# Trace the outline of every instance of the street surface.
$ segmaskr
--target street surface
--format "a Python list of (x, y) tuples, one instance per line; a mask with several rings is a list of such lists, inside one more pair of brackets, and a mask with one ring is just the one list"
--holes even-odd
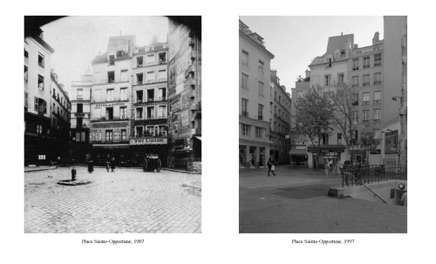
[(60, 180), (71, 180), (71, 168), (63, 168), (25, 173), (25, 221), (24, 229), (26, 233), (201, 233), (201, 175), (176, 172), (162, 170), (160, 173), (144, 172), (139, 168), (116, 168), (115, 172), (108, 173), (104, 167), (95, 167), (93, 173), (89, 174), (86, 167), (76, 167), (77, 173), (77, 180), (91, 180), (91, 184), (76, 186), (64, 186), (56, 183)]
[(407, 233), (407, 207), (392, 205), (349, 198), (340, 199), (327, 196), (330, 186), (341, 186), (341, 175), (335, 175), (325, 176), (323, 170), (315, 171), (311, 169), (291, 168), (287, 165), (277, 167), (277, 176), (267, 177), (267, 169), (240, 169), (239, 218), (240, 233)]

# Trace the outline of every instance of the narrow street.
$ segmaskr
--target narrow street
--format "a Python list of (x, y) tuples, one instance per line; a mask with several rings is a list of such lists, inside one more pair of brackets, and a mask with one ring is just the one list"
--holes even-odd
[(339, 175), (325, 176), (323, 172), (306, 169), (295, 169), (285, 165), (277, 167), (277, 176), (267, 177), (267, 169), (240, 169), (239, 218), (240, 233), (407, 233), (407, 208), (404, 207), (348, 198), (342, 199), (328, 197), (329, 186), (338, 186), (342, 183)]
[(71, 168), (59, 168), (52, 170), (29, 172), (25, 173), (25, 225), (24, 229), (26, 233), (201, 233), (201, 176), (197, 174), (191, 174), (167, 171), (163, 170), (159, 173), (149, 172), (144, 172), (139, 168), (116, 168), (115, 172), (107, 173), (104, 167), (95, 167), (94, 173), (89, 174), (85, 167), (76, 167), (77, 173), (77, 180), (91, 180), (91, 184), (76, 186), (65, 186), (57, 184), (58, 181), (71, 179)]

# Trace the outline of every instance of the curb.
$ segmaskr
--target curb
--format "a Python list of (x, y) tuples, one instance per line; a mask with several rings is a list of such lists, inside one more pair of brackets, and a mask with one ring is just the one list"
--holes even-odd
[(176, 172), (183, 173), (192, 174), (196, 174), (200, 175), (203, 173), (199, 172), (187, 171), (174, 169), (166, 168), (162, 168), (161, 170), (171, 171)]
[(25, 168), (24, 172), (26, 173), (33, 172), (42, 171), (49, 170), (53, 170), (58, 168), (57, 166), (53, 166), (53, 167), (44, 168), (32, 169), (26, 170)]

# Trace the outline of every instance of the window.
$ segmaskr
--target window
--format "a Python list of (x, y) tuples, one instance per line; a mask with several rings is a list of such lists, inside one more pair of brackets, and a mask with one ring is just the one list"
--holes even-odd
[(25, 83), (28, 83), (28, 67), (26, 66), (24, 66), (24, 79)]
[(374, 99), (373, 104), (380, 104), (381, 102), (381, 91), (377, 91), (375, 92), (374, 93)]
[(322, 135), (322, 145), (328, 145), (329, 143), (328, 144), (329, 140), (329, 135), (325, 133), (323, 134)]
[(259, 95), (263, 96), (264, 92), (264, 83), (260, 82), (258, 82), (258, 95)]
[(359, 59), (353, 59), (353, 65), (352, 70), (354, 71), (359, 70)]
[(121, 141), (127, 141), (127, 130), (126, 129), (122, 129), (121, 132)]
[(166, 82), (167, 80), (167, 70), (165, 69), (163, 70), (159, 70), (158, 73), (158, 82)]
[(120, 107), (120, 119), (127, 119), (127, 107)]
[(76, 128), (82, 128), (83, 124), (83, 118), (79, 117), (78, 116), (77, 121)]
[(344, 83), (344, 73), (339, 73), (338, 76), (338, 84), (340, 84)]
[(243, 65), (248, 67), (249, 63), (248, 65), (249, 53), (247, 51), (243, 50), (242, 51), (241, 61), (242, 65)]
[(264, 62), (263, 62), (260, 60), (259, 59), (258, 66), (258, 73), (261, 75), (265, 74), (264, 73)]
[(143, 108), (141, 107), (137, 108), (136, 109), (136, 119), (143, 119)]
[(152, 126), (147, 126), (146, 129), (145, 136), (151, 136), (153, 135), (154, 127)]
[(363, 113), (363, 122), (369, 122), (369, 110), (364, 110), (362, 111)]
[(159, 136), (166, 136), (167, 134), (167, 127), (163, 125), (160, 125), (159, 128)]
[(135, 135), (136, 137), (140, 137), (144, 136), (143, 133), (143, 126), (136, 126), (135, 129)]
[(243, 73), (242, 74), (242, 87), (243, 89), (247, 89), (248, 91), (248, 75), (247, 75)]
[(381, 120), (381, 109), (374, 109), (373, 112), (374, 117), (374, 121), (377, 122)]
[(121, 88), (120, 91), (120, 100), (128, 100), (127, 97), (127, 88)]
[(352, 124), (358, 124), (358, 113), (357, 111), (353, 111), (352, 113), (351, 111), (351, 116)]
[(364, 57), (363, 60), (363, 66), (364, 70), (365, 68), (369, 68), (370, 66), (370, 57)]
[(263, 106), (262, 104), (258, 104), (258, 120), (263, 120)]
[(128, 80), (128, 70), (121, 70), (121, 82), (127, 82)]
[(155, 55), (153, 52), (152, 54), (148, 54), (146, 57), (146, 65), (150, 65), (155, 63)]
[(155, 117), (155, 112), (154, 107), (147, 107), (147, 119), (154, 119)]
[(158, 98), (162, 101), (166, 100), (166, 88), (159, 88), (160, 94), (160, 98)]
[(147, 98), (148, 102), (150, 102), (154, 101), (155, 97), (154, 99), (154, 89), (148, 89), (147, 92)]
[(242, 135), (246, 136), (250, 136), (250, 125), (242, 124)]
[(299, 99), (303, 97), (303, 92), (297, 92), (297, 99)]
[(379, 71), (378, 73), (374, 73), (374, 85), (378, 85), (381, 84), (381, 74)]
[(108, 81), (109, 83), (113, 83), (115, 80), (115, 72), (113, 71), (109, 71), (108, 74)]
[(359, 86), (358, 77), (359, 76), (353, 76), (352, 79), (352, 87), (358, 87)]
[(77, 104), (77, 113), (82, 113), (83, 111), (83, 104), (79, 103), (81, 104)]
[(34, 97), (34, 110), (40, 114), (46, 114), (46, 101), (40, 98), (36, 97)]
[(107, 130), (106, 133), (106, 142), (112, 142), (113, 140), (113, 131), (111, 130)]
[(155, 82), (155, 72), (153, 71), (148, 71), (146, 74), (146, 83), (151, 83)]
[(242, 115), (248, 117), (248, 99), (242, 98)]
[(107, 120), (112, 120), (114, 119), (113, 112), (113, 107), (110, 107), (106, 108), (106, 116)]
[(38, 56), (38, 64), (41, 68), (45, 68), (45, 60), (43, 55), (39, 53)]
[(115, 57), (115, 55), (109, 55), (109, 65), (114, 65)]
[(361, 94), (363, 95), (362, 102), (363, 105), (369, 105), (370, 103), (370, 93), (368, 92)]
[(42, 125), (38, 124), (37, 125), (37, 134), (42, 134)]
[(328, 58), (326, 59), (327, 61), (326, 67), (328, 68), (331, 68), (332, 66), (332, 58)]
[(357, 143), (358, 139), (358, 131), (356, 130), (351, 130), (351, 141), (352, 139), (353, 143)]
[(325, 75), (325, 86), (330, 86), (331, 79), (331, 75)]
[(136, 102), (138, 103), (142, 103), (143, 101), (143, 91), (141, 90), (137, 91), (136, 92)]
[(25, 59), (28, 59), (29, 55), (28, 56), (28, 52), (25, 48), (24, 50), (24, 55)]
[(114, 89), (107, 89), (106, 93), (107, 97), (106, 95), (106, 101), (113, 101), (114, 99)]
[(337, 144), (342, 144), (342, 133), (337, 133)]
[(142, 67), (143, 65), (143, 58), (144, 57), (140, 56), (136, 58), (137, 66), (138, 67)]
[(166, 106), (164, 105), (160, 105), (158, 108), (158, 118), (166, 118), (167, 116)]
[(370, 75), (369, 74), (365, 74), (364, 76), (363, 74), (363, 84), (361, 85), (366, 86), (370, 85), (370, 83), (369, 79)]
[[(83, 88), (77, 88), (77, 96), (76, 94), (77, 98), (75, 99), (79, 100), (83, 100)], [(53, 94), (55, 93), (53, 90)]]
[(55, 104), (56, 103), (53, 103), (52, 109), (52, 113), (55, 113), (55, 107), (56, 109)]
[(28, 94), (29, 93), (25, 92), (25, 101), (24, 108), (25, 106), (25, 111), (27, 111), (28, 107)]
[(137, 75), (136, 73), (137, 81), (136, 83), (139, 85), (143, 83), (143, 73), (138, 73)]
[(38, 89), (40, 90), (44, 90), (44, 78), (43, 76), (38, 74)]
[(159, 64), (165, 64), (166, 62), (166, 52), (161, 52), (163, 53), (159, 53)]
[(41, 160), (46, 160), (46, 155), (38, 155), (38, 159)]
[(263, 138), (263, 128), (259, 127), (256, 127), (256, 137), (259, 138)]
[(382, 64), (381, 59), (381, 54), (378, 54), (374, 55), (374, 67), (376, 66), (380, 66)]

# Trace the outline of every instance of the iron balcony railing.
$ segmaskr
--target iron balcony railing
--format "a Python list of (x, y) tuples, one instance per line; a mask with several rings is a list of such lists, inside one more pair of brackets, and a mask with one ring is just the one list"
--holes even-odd
[(342, 177), (342, 187), (349, 186), (355, 186), (372, 183), (393, 180), (407, 180), (407, 165), (400, 165), (396, 164), (386, 165), (379, 165), (353, 164), (351, 165), (343, 165), (340, 169)]

